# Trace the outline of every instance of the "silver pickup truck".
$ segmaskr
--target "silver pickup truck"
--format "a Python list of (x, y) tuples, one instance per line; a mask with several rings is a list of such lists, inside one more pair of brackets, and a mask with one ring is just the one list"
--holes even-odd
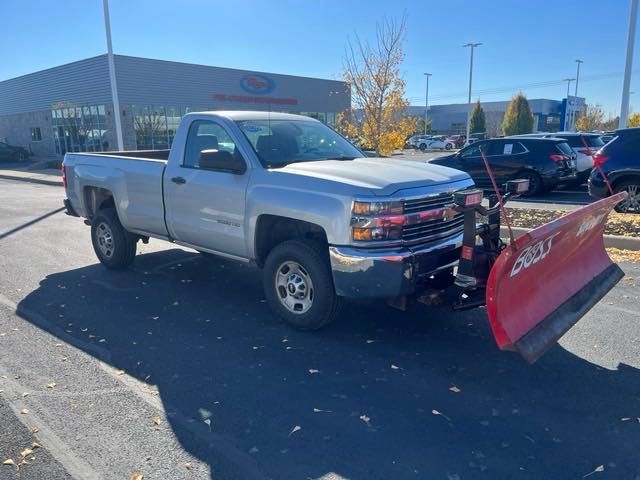
[(454, 193), (474, 185), (466, 173), (445, 167), (389, 158), (369, 158), (328, 126), (307, 117), (274, 112), (193, 112), (183, 117), (170, 150), (99, 153), (67, 153), (62, 166), (67, 198), (65, 204), (69, 214), (86, 218), (96, 256), (107, 268), (124, 269), (134, 261), (137, 241), (158, 238), (208, 253), (263, 267), (265, 297), (272, 310), (288, 323), (300, 329), (318, 329), (336, 318), (342, 297), (396, 298), (411, 294), (423, 283), (438, 276), (454, 279), (450, 273), (459, 260), (463, 234), (463, 216), (450, 208)]

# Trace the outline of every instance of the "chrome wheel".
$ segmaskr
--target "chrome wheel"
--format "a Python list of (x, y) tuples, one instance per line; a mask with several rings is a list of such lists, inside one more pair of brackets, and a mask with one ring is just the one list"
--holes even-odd
[(288, 261), (281, 264), (276, 271), (275, 282), (275, 287), (277, 292), (277, 296), (283, 306), (292, 313), (301, 314), (305, 313), (312, 307), (314, 296), (314, 290), (313, 283), (309, 274), (305, 268), (298, 263), (293, 261)]
[(633, 212), (640, 213), (640, 185), (629, 184), (623, 189), (628, 193), (628, 197), (623, 201), (619, 205), (618, 210), (622, 212)]
[(98, 224), (96, 231), (96, 235), (98, 247), (103, 255), (108, 258), (112, 257), (114, 249), (114, 244), (112, 232), (108, 224), (104, 222)]

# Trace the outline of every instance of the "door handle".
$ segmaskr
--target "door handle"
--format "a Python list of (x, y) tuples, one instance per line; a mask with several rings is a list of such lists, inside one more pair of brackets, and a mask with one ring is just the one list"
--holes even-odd
[(186, 179), (185, 178), (180, 176), (176, 176), (171, 178), (171, 181), (179, 185), (185, 184), (186, 183)]

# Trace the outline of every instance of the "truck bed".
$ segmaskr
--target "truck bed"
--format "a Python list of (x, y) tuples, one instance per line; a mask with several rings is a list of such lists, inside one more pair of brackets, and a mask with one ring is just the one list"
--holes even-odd
[(90, 205), (91, 189), (105, 189), (111, 192), (117, 201), (116, 208), (121, 222), (125, 229), (135, 233), (166, 237), (168, 233), (166, 228), (163, 195), (163, 176), (167, 161), (169, 150), (156, 150), (152, 151), (136, 151), (93, 153), (69, 153), (65, 155), (65, 167), (68, 184), (68, 195), (74, 209), (81, 215), (87, 217), (92, 208), (99, 207)]

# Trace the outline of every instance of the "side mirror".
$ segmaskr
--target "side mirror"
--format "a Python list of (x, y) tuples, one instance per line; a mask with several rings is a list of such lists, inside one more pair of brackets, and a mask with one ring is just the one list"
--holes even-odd
[(215, 149), (202, 150), (199, 157), (199, 167), (205, 169), (221, 171), (236, 174), (243, 174), (246, 170), (246, 165), (242, 159), (235, 156), (228, 152)]

